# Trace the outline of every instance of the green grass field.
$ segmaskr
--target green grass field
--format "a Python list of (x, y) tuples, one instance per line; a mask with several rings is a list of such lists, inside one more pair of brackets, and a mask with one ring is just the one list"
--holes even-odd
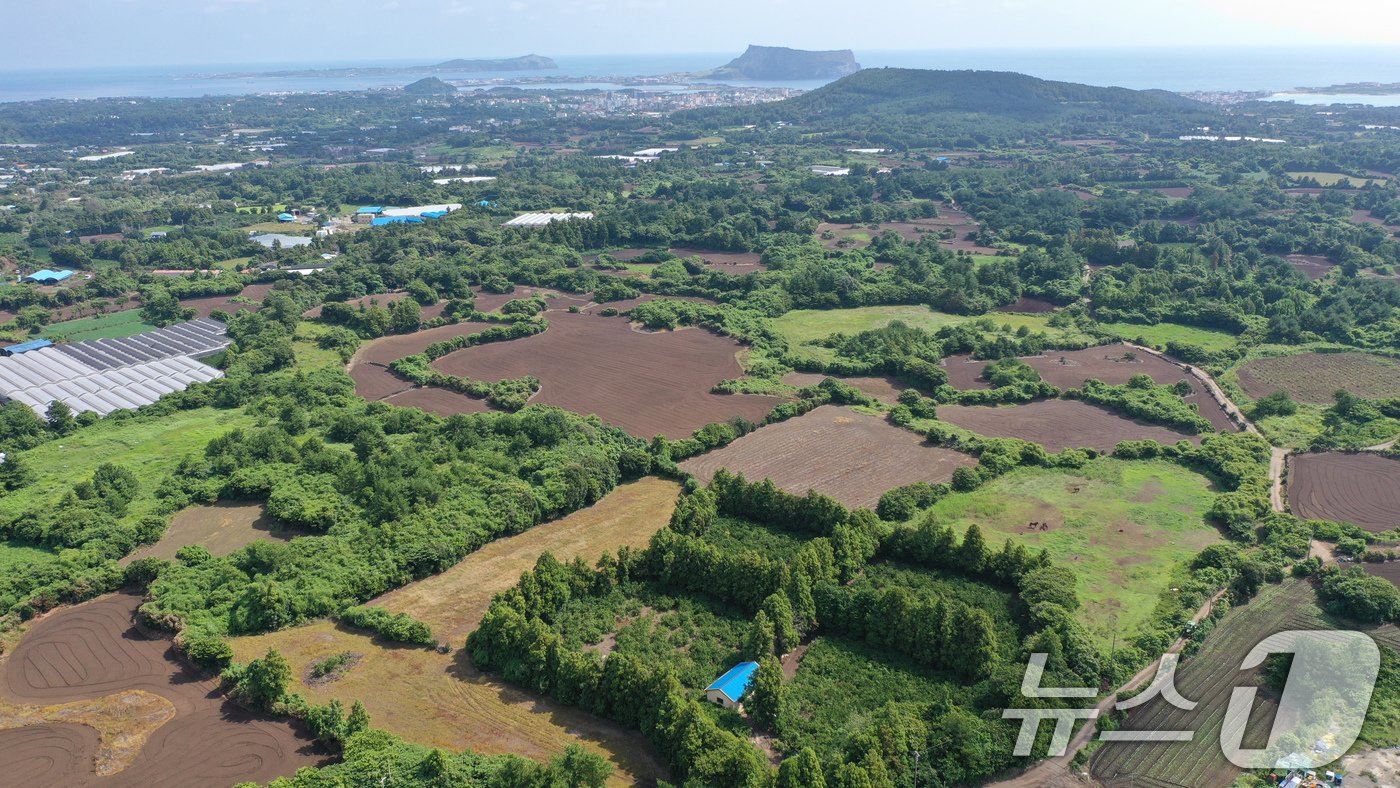
[(74, 483), (86, 479), (104, 462), (114, 462), (132, 471), (141, 482), (139, 493), (130, 506), (126, 520), (135, 520), (154, 511), (156, 484), (187, 455), (200, 453), (211, 439), (233, 428), (252, 425), (254, 419), (241, 411), (200, 408), (150, 420), (108, 420), (82, 429), (73, 435), (51, 441), (24, 453), (24, 459), (35, 474), (35, 482), (0, 499), (0, 518), (12, 517), (32, 507), (56, 504)]
[(345, 365), (336, 351), (324, 349), (317, 345), (317, 340), (332, 330), (331, 326), (303, 320), (298, 326), (293, 343), (297, 369), (308, 370), (332, 367), (343, 368)]
[(53, 553), (40, 548), (20, 545), (13, 545), (0, 540), (0, 572), (10, 574), (22, 571), (26, 568), (45, 562), (54, 557)]
[(795, 310), (773, 320), (776, 329), (789, 343), (793, 349), (822, 360), (830, 360), (835, 356), (829, 349), (804, 345), (808, 342), (839, 333), (851, 334), (885, 326), (897, 319), (911, 326), (933, 331), (945, 327), (989, 318), (1001, 331), (1008, 325), (1013, 332), (1023, 326), (1032, 331), (1045, 332), (1053, 339), (1062, 341), (1083, 336), (1075, 329), (1059, 329), (1048, 326), (1049, 315), (1002, 313), (980, 316), (952, 315), (935, 311), (925, 306), (912, 305), (908, 306), (879, 306), (829, 310)]
[[(1205, 547), (1222, 539), (1218, 531), (1203, 521), (1213, 495), (1208, 479), (1174, 464), (1158, 461), (1124, 461), (1102, 458), (1075, 472), (1027, 467), (1012, 472), (971, 493), (948, 496), (929, 510), (933, 517), (960, 532), (976, 522), (990, 545), (997, 546), (1009, 537), (1034, 550), (1045, 548), (1056, 562), (1077, 572), (1082, 620), (1106, 647), (1116, 631), (1120, 638), (1133, 634), (1147, 618), (1178, 566)], [(1049, 523), (1049, 530), (1029, 529), (1031, 522)]]
[(131, 309), (97, 316), (53, 324), (44, 328), (40, 336), (56, 341), (62, 340), (73, 341), (127, 337), (147, 331), (154, 330), (155, 326), (142, 322), (139, 309)]
[(1144, 339), (1147, 345), (1162, 349), (1171, 341), (1193, 344), (1212, 352), (1232, 348), (1237, 344), (1238, 338), (1226, 332), (1170, 323), (1162, 323), (1155, 325), (1145, 325), (1130, 323), (1099, 323), (1102, 329), (1128, 341), (1136, 341), (1140, 338)]

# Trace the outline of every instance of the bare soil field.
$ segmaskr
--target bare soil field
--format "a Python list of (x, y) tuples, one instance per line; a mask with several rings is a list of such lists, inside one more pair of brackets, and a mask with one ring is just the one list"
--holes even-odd
[[(1126, 354), (1131, 351), (1122, 344), (1112, 344), (1075, 351), (1047, 351), (1046, 355), (1020, 359), (1039, 372), (1044, 380), (1060, 388), (1079, 388), (1087, 379), (1096, 379), (1109, 384), (1117, 385), (1125, 383), (1134, 375), (1147, 374), (1157, 383), (1167, 385), (1186, 379), (1196, 391), (1185, 400), (1197, 404), (1199, 412), (1219, 431), (1237, 431), (1238, 427), (1205, 389), (1203, 385), (1178, 366), (1153, 354), (1137, 352), (1135, 360), (1128, 360)], [(951, 385), (960, 389), (988, 389), (991, 385), (980, 377), (988, 362), (973, 360), (967, 353), (944, 359), (944, 367)]]
[[(217, 296), (182, 299), (179, 304), (183, 307), (196, 309), (196, 317), (207, 317), (217, 309), (232, 314), (240, 310), (257, 311), (260, 307), (262, 301), (273, 288), (271, 283), (249, 284), (239, 294), (232, 296)], [(257, 303), (251, 304), (234, 302), (233, 298), (247, 298)]]
[(1335, 390), (1344, 389), (1358, 396), (1375, 399), (1400, 396), (1400, 361), (1382, 356), (1358, 352), (1314, 353), (1256, 359), (1243, 364), (1236, 373), (1247, 396), (1257, 399), (1282, 390), (1298, 401), (1316, 404), (1331, 404)]
[(493, 312), (511, 300), (525, 300), (540, 294), (548, 304), (547, 311), (567, 310), (567, 307), (576, 305), (581, 307), (591, 302), (591, 295), (564, 293), (550, 289), (525, 286), (518, 286), (513, 292), (505, 294), (482, 292), (479, 287), (473, 289), (476, 295), (475, 308), (482, 312)]
[(1321, 519), (1352, 523), (1370, 532), (1384, 532), (1400, 526), (1400, 461), (1369, 453), (1322, 453), (1296, 454), (1291, 457), (1287, 489), (1290, 507), (1295, 516), (1311, 519)]
[(284, 527), (266, 512), (262, 503), (220, 502), (213, 505), (192, 507), (175, 515), (163, 536), (154, 544), (143, 546), (119, 561), (123, 566), (143, 558), (159, 558), (173, 560), (178, 550), (187, 545), (203, 546), (216, 556), (227, 555), (254, 541), (262, 539), (286, 541), (305, 533)]
[(430, 413), (443, 417), (464, 413), (479, 413), (491, 410), (490, 406), (483, 400), (450, 390), (433, 387), (414, 387), (385, 397), (381, 401), (401, 407), (415, 407)]
[(698, 256), (705, 260), (706, 268), (738, 276), (763, 271), (767, 268), (761, 261), (761, 254), (756, 252), (728, 252), (679, 247), (668, 250), (679, 257)]
[(743, 371), (735, 356), (743, 346), (698, 328), (654, 333), (634, 330), (625, 318), (561, 312), (550, 315), (550, 327), (543, 333), (510, 342), (488, 344), (457, 351), (434, 362), (434, 367), (445, 373), (490, 381), (533, 375), (541, 381), (541, 391), (531, 400), (586, 414), (593, 414), (642, 438), (662, 434), (670, 438), (684, 438), (702, 425), (736, 416), (758, 421), (779, 401), (769, 396), (711, 394), (710, 389), (722, 380), (739, 377)]
[[(891, 377), (839, 377), (841, 381), (880, 401), (893, 405), (902, 391), (910, 387)], [(819, 383), (829, 376), (817, 373), (792, 372), (780, 379), (786, 384), (800, 387), (806, 387)]]
[(1394, 232), (1400, 232), (1400, 226), (1392, 224), (1387, 224), (1384, 219), (1376, 216), (1372, 211), (1363, 209), (1357, 209), (1352, 212), (1350, 219), (1351, 222), (1359, 224), (1370, 224), (1382, 227)]
[[(396, 291), (387, 293), (369, 295), (346, 302), (357, 309), (367, 308), (373, 304), (387, 309), (396, 302), (409, 297), (408, 291)], [(441, 301), (431, 306), (421, 307), (420, 311), (422, 319), (426, 321), (441, 316), (446, 306), (446, 301)], [(325, 305), (318, 305), (304, 312), (302, 316), (307, 319), (320, 318)]]
[(1178, 199), (1186, 199), (1193, 195), (1196, 187), (1186, 186), (1181, 187), (1155, 187), (1145, 190), (1161, 194), (1169, 198)]
[(173, 718), (148, 736), (128, 766), (111, 777), (97, 777), (99, 751), (109, 746), (93, 727), (65, 724), (45, 724), (0, 732), (0, 768), (7, 779), (17, 775), (31, 776), (39, 782), (20, 781), (16, 785), (204, 786), (222, 788), (244, 781), (265, 782), (329, 760), (329, 754), (287, 724), (256, 716), (222, 699), (216, 680), (175, 662), (168, 639), (147, 637), (132, 624), (140, 596), (118, 593), (56, 611), (33, 625), (4, 664), (0, 703), (49, 705), (96, 699), (136, 690), (161, 697), (176, 709)]
[(1315, 255), (1292, 254), (1285, 256), (1285, 260), (1310, 280), (1316, 280), (1324, 277), (1338, 264), (1329, 257)]
[(371, 401), (384, 399), (392, 395), (414, 388), (413, 384), (394, 375), (387, 366), (392, 362), (409, 355), (422, 352), (429, 344), (482, 331), (493, 325), (488, 323), (465, 322), (403, 335), (387, 336), (362, 344), (352, 358), (348, 366), (348, 372), (356, 384), (356, 395)]
[(1011, 304), (994, 308), (994, 312), (1031, 313), (1036, 314), (1053, 312), (1057, 308), (1055, 304), (1045, 300), (1031, 297), (1021, 296), (1018, 300)]
[[(618, 785), (649, 784), (666, 777), (665, 768), (640, 734), (499, 681), (476, 670), (462, 646), (467, 633), (474, 628), (495, 594), (514, 585), (545, 551), (566, 562), (578, 555), (589, 562), (624, 545), (639, 547), (667, 523), (680, 487), (672, 482), (651, 478), (619, 487), (590, 508), (508, 538), (492, 542), (442, 574), (421, 580), (370, 602), (421, 618), (454, 650), (451, 654), (381, 643), (362, 632), (323, 621), (278, 633), (232, 640), (237, 657), (243, 661), (276, 646), (293, 665), (294, 690), (321, 704), (333, 697), (364, 702), (375, 726), (428, 746), (495, 754), (510, 753), (543, 761), (559, 754), (570, 744), (579, 743), (609, 759), (618, 769), (611, 782)], [(345, 651), (366, 655), (359, 663), (330, 683), (308, 687), (301, 679), (304, 668), (328, 656)]]
[(707, 483), (721, 467), (744, 475), (751, 480), (770, 479), (780, 488), (801, 495), (812, 489), (834, 498), (849, 507), (875, 507), (881, 494), (892, 488), (916, 482), (947, 482), (957, 467), (975, 465), (975, 459), (959, 452), (931, 446), (916, 434), (893, 426), (881, 418), (826, 404), (802, 416), (762, 428), (739, 439), (725, 447), (682, 462), (679, 467)]
[(1110, 451), (1119, 441), (1149, 439), (1168, 445), (1183, 439), (1199, 442), (1201, 436), (1193, 436), (1166, 427), (1128, 419), (1104, 408), (1078, 401), (1057, 399), (1007, 407), (946, 405), (936, 409), (941, 420), (989, 437), (1013, 437), (1040, 443), (1050, 452), (1079, 447)]

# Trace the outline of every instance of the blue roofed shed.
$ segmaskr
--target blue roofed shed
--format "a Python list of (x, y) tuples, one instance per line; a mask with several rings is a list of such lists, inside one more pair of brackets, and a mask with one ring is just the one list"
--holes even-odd
[(428, 211), (421, 214), (421, 217), (428, 219), (437, 219), (447, 215), (448, 211)]
[(356, 214), (380, 214), (384, 210), (382, 206), (365, 206), (357, 209)]
[(387, 217), (377, 217), (372, 220), (371, 226), (381, 226), (399, 223), (424, 223), (423, 218), (415, 216), (391, 216)]
[(284, 212), (277, 216), (279, 222), (294, 222), (296, 217), (293, 214)]
[(21, 281), (33, 282), (43, 284), (51, 284), (63, 281), (72, 276), (74, 272), (70, 270), (58, 270), (42, 269), (26, 276), (22, 277)]
[(729, 708), (738, 708), (740, 701), (748, 689), (759, 666), (757, 662), (748, 661), (738, 664), (722, 675), (705, 689), (707, 701)]
[(0, 348), (0, 354), (7, 355), (15, 355), (52, 346), (54, 344), (51, 340), (40, 338), (9, 346), (10, 347)]

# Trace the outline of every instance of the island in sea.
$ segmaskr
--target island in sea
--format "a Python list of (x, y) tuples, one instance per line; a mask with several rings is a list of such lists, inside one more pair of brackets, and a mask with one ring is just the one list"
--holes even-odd
[(861, 69), (851, 50), (810, 51), (781, 47), (750, 45), (744, 53), (724, 66), (695, 74), (696, 78), (725, 79), (780, 80), (832, 79), (851, 74)]
[(550, 70), (559, 68), (553, 58), (532, 54), (501, 59), (454, 59), (431, 65), (399, 67), (353, 67), (326, 69), (310, 69), (258, 72), (248, 72), (192, 75), (192, 78), (223, 79), (261, 77), (299, 78), (316, 77), (353, 77), (369, 75), (403, 75), (455, 72), (490, 72)]

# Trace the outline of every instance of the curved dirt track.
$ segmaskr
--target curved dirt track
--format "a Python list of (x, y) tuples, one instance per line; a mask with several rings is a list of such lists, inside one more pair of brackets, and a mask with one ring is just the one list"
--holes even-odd
[(638, 437), (648, 438), (658, 434), (681, 439), (705, 424), (738, 416), (757, 422), (780, 401), (776, 398), (751, 395), (720, 395), (709, 393), (714, 384), (744, 374), (736, 357), (740, 344), (698, 328), (654, 333), (634, 330), (624, 317), (605, 317), (583, 313), (553, 312), (548, 316), (551, 325), (543, 333), (521, 339), (466, 348), (438, 359), (432, 366), (442, 372), (491, 382), (530, 375), (541, 380), (541, 390), (531, 401), (553, 405), (582, 414), (594, 414)]
[(1349, 522), (1371, 532), (1381, 532), (1400, 526), (1400, 461), (1369, 453), (1353, 453), (1329, 452), (1316, 454), (1296, 454), (1292, 456), (1287, 489), (1291, 511), (1299, 517)]
[(93, 762), (100, 743), (95, 731), (84, 726), (45, 724), (0, 732), (0, 775), (34, 774), (37, 780), (23, 785), (181, 786), (221, 788), (245, 781), (264, 782), (328, 760), (328, 754), (284, 723), (256, 716), (222, 699), (216, 681), (174, 661), (168, 639), (146, 637), (131, 622), (141, 600), (138, 595), (118, 593), (56, 611), (35, 624), (4, 663), (0, 699), (8, 703), (48, 705), (76, 700), (101, 698), (122, 690), (139, 689), (164, 697), (177, 709), (174, 718), (152, 734), (129, 767), (110, 777), (97, 777)]

